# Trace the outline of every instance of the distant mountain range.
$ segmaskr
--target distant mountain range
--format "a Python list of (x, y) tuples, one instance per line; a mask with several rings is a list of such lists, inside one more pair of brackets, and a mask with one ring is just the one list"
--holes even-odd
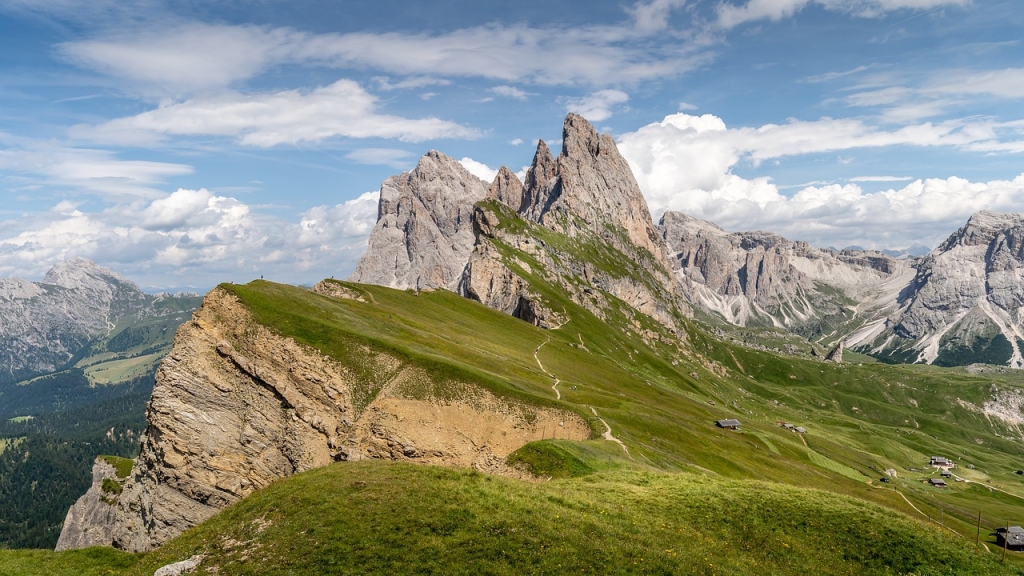
[[(74, 258), (54, 265), (40, 283), (16, 278), (0, 279), (0, 414), (16, 413), (21, 410), (36, 410), (48, 405), (43, 397), (60, 388), (62, 397), (68, 399), (68, 388), (117, 383), (150, 373), (169, 349), (176, 329), (200, 304), (199, 295), (189, 293), (149, 295), (123, 276), (83, 258)], [(36, 386), (13, 386), (18, 383), (40, 385)], [(75, 407), (61, 404), (60, 409)]]

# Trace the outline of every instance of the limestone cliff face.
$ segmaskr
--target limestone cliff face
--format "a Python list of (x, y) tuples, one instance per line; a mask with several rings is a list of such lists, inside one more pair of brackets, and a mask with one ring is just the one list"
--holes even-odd
[(382, 285), (400, 289), (454, 288), (458, 282), (474, 243), (472, 220), (473, 205), (487, 196), (488, 184), (469, 173), (461, 164), (439, 152), (431, 151), (421, 159), (413, 171), (389, 178), (381, 186), (377, 223), (369, 241), (369, 250), (359, 262), (351, 280), (356, 282)]
[[(419, 182), (422, 176), (406, 175), (388, 180), (382, 189), (380, 218), (368, 251), (350, 280), (399, 287), (443, 287), (543, 327), (556, 327), (567, 320), (563, 311), (555, 310), (539, 298), (528, 277), (539, 278), (564, 290), (577, 303), (604, 317), (612, 297), (672, 328), (680, 314), (686, 311), (668, 261), (663, 238), (651, 220), (649, 210), (628, 165), (609, 135), (600, 135), (584, 118), (570, 113), (563, 126), (563, 149), (556, 158), (541, 140), (523, 184), (507, 167), (502, 167), (485, 196), (509, 209), (477, 208), (472, 213), (472, 241), (467, 228), (459, 227), (457, 248), (443, 255), (429, 243), (425, 255), (419, 252), (424, 234), (416, 226), (395, 226), (392, 194), (383, 194), (396, 181)], [(432, 204), (468, 206), (485, 197), (467, 193), (464, 175), (435, 176), (430, 179), (436, 193), (429, 196), (411, 192), (400, 197), (415, 197), (428, 210), (439, 212)], [(566, 241), (556, 246), (535, 239), (531, 224), (556, 233)], [(507, 256), (508, 250), (525, 252), (541, 265), (535, 270), (519, 258)], [(498, 226), (501, 220), (520, 220), (524, 225)], [(436, 170), (465, 171), (447, 164)], [(429, 154), (420, 165), (434, 165)], [(459, 211), (458, 223), (465, 223), (465, 212)], [(403, 189), (416, 190), (420, 185), (411, 184)], [(449, 275), (459, 270), (457, 279)]]
[(100, 457), (94, 463), (92, 485), (88, 490), (68, 511), (55, 550), (59, 551), (97, 546), (110, 546), (113, 539), (113, 529), (117, 516), (115, 507), (114, 496), (103, 491), (103, 480), (118, 480), (115, 468)]
[(903, 349), (905, 360), (947, 364), (963, 364), (965, 360), (1004, 364), (1019, 368), (1024, 367), (1024, 233), (1024, 214), (1006, 214), (984, 211), (973, 215), (965, 225), (923, 259), (914, 278), (901, 295), (900, 310), (889, 317), (885, 325), (857, 342), (879, 353)]
[(791, 241), (767, 232), (728, 233), (712, 223), (669, 210), (663, 215), (659, 226), (669, 248), (671, 259), (684, 290), (691, 301), (737, 325), (762, 324), (778, 326), (814, 334), (830, 323), (858, 326), (863, 322), (880, 318), (896, 309), (898, 295), (914, 275), (913, 261), (895, 259), (878, 252), (821, 250), (803, 242)]
[[(650, 211), (628, 164), (619, 152), (612, 137), (607, 134), (598, 134), (591, 124), (577, 114), (568, 114), (563, 125), (563, 148), (552, 170), (550, 157), (542, 157), (544, 151), (539, 148), (531, 172), (534, 176), (528, 179), (526, 196), (531, 200), (531, 205), (521, 207), (520, 211), (524, 217), (542, 223), (548, 228), (572, 235), (576, 226), (583, 226), (624, 252), (632, 252), (636, 246), (649, 252), (659, 261), (665, 262), (665, 245), (650, 217)], [(617, 236), (623, 232), (628, 242)], [(568, 214), (577, 218), (565, 218)]]
[(451, 401), (423, 397), (414, 390), (423, 373), (393, 356), (366, 348), (351, 351), (361, 364), (355, 370), (256, 322), (231, 293), (215, 288), (191, 320), (180, 328), (172, 351), (161, 365), (147, 415), (149, 423), (136, 464), (118, 500), (115, 517), (109, 526), (114, 546), (131, 551), (147, 551), (206, 519), (224, 507), (280, 478), (337, 461), (378, 458), (463, 466), (508, 473), (504, 460), (512, 451), (556, 427), (565, 438), (586, 439), (591, 431), (585, 419), (564, 411), (511, 404), (467, 383), (461, 396)]

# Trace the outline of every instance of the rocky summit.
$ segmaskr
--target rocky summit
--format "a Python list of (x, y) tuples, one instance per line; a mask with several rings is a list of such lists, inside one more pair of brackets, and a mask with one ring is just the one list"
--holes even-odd
[[(566, 320), (532, 287), (531, 276), (538, 275), (565, 288), (576, 302), (603, 317), (609, 308), (608, 297), (619, 301), (669, 327), (689, 309), (679, 298), (662, 236), (652, 221), (649, 209), (627, 163), (608, 134), (601, 135), (581, 116), (568, 114), (563, 126), (563, 148), (556, 158), (541, 140), (523, 183), (504, 165), (488, 189), (453, 160), (437, 152), (427, 153), (414, 171), (391, 178), (382, 185), (378, 224), (370, 238), (368, 251), (349, 280), (398, 288), (446, 288), (542, 327), (556, 327)], [(529, 254), (529, 262), (519, 257), (507, 257), (508, 249)]]
[(400, 288), (428, 289), (437, 288), (455, 289), (474, 245), (473, 216), (474, 204), (487, 196), (488, 185), (471, 174), (458, 162), (439, 152), (431, 151), (423, 157), (413, 171), (389, 178), (381, 186), (377, 223), (370, 238), (370, 248), (360, 261), (352, 277), (352, 281)]
[(916, 275), (900, 294), (898, 310), (850, 336), (848, 344), (873, 354), (903, 362), (919, 362), (956, 365), (980, 362), (1024, 368), (1024, 214), (1005, 214), (983, 211), (972, 216), (965, 226), (955, 232), (938, 247), (916, 264)]

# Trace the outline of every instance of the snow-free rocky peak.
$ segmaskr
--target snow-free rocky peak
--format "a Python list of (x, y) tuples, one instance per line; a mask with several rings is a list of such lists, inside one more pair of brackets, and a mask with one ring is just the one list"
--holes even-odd
[(378, 221), (370, 237), (368, 251), (359, 262), (351, 279), (356, 282), (381, 285), (402, 289), (455, 288), (473, 247), (474, 239), (472, 220), (474, 204), (487, 196), (488, 184), (468, 172), (459, 162), (437, 151), (431, 151), (422, 157), (414, 170), (387, 179), (381, 186), (378, 213)]
[(967, 223), (921, 261), (914, 279), (907, 286), (900, 298), (900, 309), (874, 330), (860, 334), (848, 343), (868, 352), (907, 362), (924, 362), (951, 365), (981, 362), (1024, 368), (1024, 214), (1007, 214), (984, 211), (972, 216)]
[[(399, 288), (446, 288), (541, 326), (553, 327), (565, 321), (556, 310), (548, 309), (524, 275), (513, 270), (515, 266), (565, 288), (573, 300), (600, 315), (607, 304), (599, 294), (607, 293), (667, 325), (681, 303), (675, 300), (678, 291), (671, 276), (663, 239), (651, 220), (649, 209), (625, 159), (620, 155), (611, 136), (598, 134), (584, 118), (570, 113), (563, 124), (563, 148), (556, 158), (541, 140), (523, 183), (504, 165), (489, 188), (467, 172), (460, 164), (438, 152), (428, 152), (414, 171), (390, 178), (382, 185), (378, 222), (371, 236), (367, 253), (360, 261), (350, 280)], [(595, 250), (603, 254), (602, 262), (627, 262), (637, 270), (625, 275), (617, 264), (611, 272), (582, 256)], [(539, 226), (567, 239), (557, 248), (534, 239), (529, 226)], [(544, 266), (536, 271), (508, 255), (510, 250), (527, 252)], [(496, 201), (507, 208), (496, 211), (483, 200)], [(503, 226), (516, 219), (521, 225)]]

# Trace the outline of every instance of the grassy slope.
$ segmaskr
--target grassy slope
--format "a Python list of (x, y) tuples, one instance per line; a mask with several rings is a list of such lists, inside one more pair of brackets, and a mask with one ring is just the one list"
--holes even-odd
[[(955, 402), (957, 398), (979, 404), (986, 398), (993, 377), (974, 377), (959, 371), (917, 366), (839, 365), (781, 357), (719, 342), (693, 328), (689, 340), (698, 354), (687, 358), (664, 346), (654, 350), (623, 335), (565, 299), (557, 304), (567, 309), (573, 320), (560, 330), (543, 331), (443, 291), (415, 294), (378, 287), (347, 285), (362, 292), (367, 302), (328, 299), (288, 287), (266, 283), (231, 287), (267, 322), (334, 355), (340, 354), (322, 334), (355, 339), (405, 354), (409, 361), (444, 365), (445, 357), (457, 359), (449, 373), (519, 399), (537, 403), (555, 403), (548, 378), (538, 369), (531, 353), (545, 341), (538, 355), (547, 370), (561, 378), (562, 404), (588, 417), (593, 406), (628, 446), (637, 464), (665, 470), (708, 470), (727, 477), (767, 479), (864, 498), (918, 516), (899, 494), (868, 484), (889, 467), (900, 471), (892, 486), (904, 493), (924, 514), (943, 519), (949, 527), (966, 534), (981, 509), (990, 528), (1012, 518), (1024, 518), (1024, 501), (959, 483), (942, 492), (923, 486), (924, 473), (911, 473), (908, 468), (924, 469), (929, 455), (939, 454), (960, 459), (962, 474), (970, 462), (995, 486), (1024, 496), (1024, 484), (1014, 472), (1024, 455), (1019, 444), (996, 435), (1009, 433)], [(745, 422), (745, 432), (733, 433), (713, 428), (714, 419), (737, 416)], [(781, 418), (810, 428), (803, 438), (774, 425)], [(717, 377), (703, 366), (712, 359), (728, 369), (726, 377)]]
[(278, 482), (145, 557), (120, 557), (128, 575), (151, 574), (157, 567), (204, 553), (203, 573), (242, 574), (436, 573), (441, 574), (619, 573), (668, 574), (1012, 574), (992, 555), (973, 552), (956, 539), (884, 509), (824, 492), (801, 490), (771, 483), (719, 479), (697, 474), (663, 474), (613, 467), (583, 477), (536, 483), (482, 475), (473, 471), (373, 462), (336, 464)]

